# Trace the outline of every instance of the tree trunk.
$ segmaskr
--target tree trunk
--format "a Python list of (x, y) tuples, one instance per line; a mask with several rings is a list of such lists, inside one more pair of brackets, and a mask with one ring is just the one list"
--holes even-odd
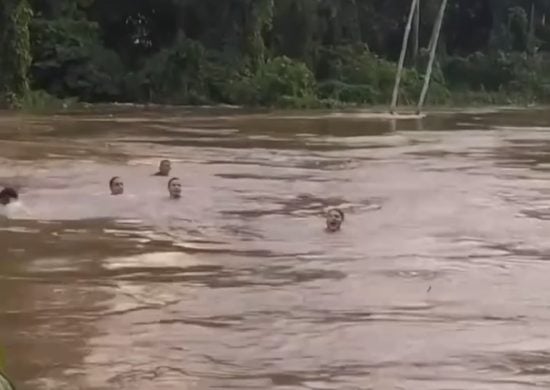
[(256, 69), (265, 59), (265, 45), (263, 39), (262, 33), (265, 28), (272, 25), (274, 3), (273, 0), (253, 0), (248, 3), (245, 10), (244, 33), (244, 52), (251, 61), (253, 69)]
[(29, 83), (28, 74), (31, 63), (29, 26), (32, 15), (32, 10), (26, 0), (3, 0), (0, 7), (0, 105), (6, 107), (15, 107), (19, 106), (29, 90)]

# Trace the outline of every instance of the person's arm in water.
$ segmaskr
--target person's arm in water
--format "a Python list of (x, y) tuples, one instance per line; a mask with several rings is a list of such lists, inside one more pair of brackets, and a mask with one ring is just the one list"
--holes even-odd
[(0, 390), (15, 390), (15, 387), (4, 374), (0, 371)]

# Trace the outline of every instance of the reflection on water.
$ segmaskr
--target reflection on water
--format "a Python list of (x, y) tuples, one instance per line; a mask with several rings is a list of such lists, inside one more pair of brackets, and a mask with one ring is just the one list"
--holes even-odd
[[(134, 110), (108, 107), (100, 114), (0, 118), (0, 185), (16, 185), (31, 216), (0, 220), (0, 342), (8, 351), (10, 375), (22, 389), (355, 389), (518, 389), (547, 388), (550, 384), (548, 352), (550, 246), (548, 242), (550, 155), (548, 113), (543, 110), (474, 111), (441, 113), (418, 119), (387, 120), (380, 116), (288, 113), (241, 113), (237, 110), (177, 109)], [(182, 179), (183, 195), (179, 201), (168, 200), (167, 178), (153, 176), (162, 157), (173, 160), (173, 174)], [(323, 211), (335, 205), (347, 212), (342, 232), (325, 234)], [(115, 175), (123, 177), (127, 195), (109, 197), (108, 179)]]

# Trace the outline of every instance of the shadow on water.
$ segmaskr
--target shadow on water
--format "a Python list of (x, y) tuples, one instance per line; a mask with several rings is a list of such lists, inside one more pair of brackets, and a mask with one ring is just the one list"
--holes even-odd
[[(253, 112), (232, 108), (109, 107), (50, 116), (0, 116), (0, 184), (17, 186), (28, 216), (0, 219), (0, 343), (8, 351), (8, 370), (21, 389), (226, 389), (231, 388), (332, 389), (355, 388), (392, 389), (518, 389), (547, 388), (550, 382), (544, 349), (548, 341), (547, 280), (550, 250), (547, 240), (550, 193), (548, 189), (549, 115), (545, 109), (451, 111), (397, 120), (358, 111), (345, 113)], [(167, 178), (152, 176), (162, 158), (172, 159), (173, 173), (183, 181), (183, 199), (174, 202), (167, 199)], [(347, 212), (342, 232), (324, 233), (324, 211), (333, 205)], [(126, 195), (114, 198), (108, 195), (107, 180), (116, 174), (124, 179)]]

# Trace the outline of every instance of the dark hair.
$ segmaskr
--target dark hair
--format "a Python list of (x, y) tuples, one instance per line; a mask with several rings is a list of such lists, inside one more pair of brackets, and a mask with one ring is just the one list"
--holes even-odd
[(171, 178), (168, 182), (168, 188), (169, 188), (171, 183), (175, 180), (181, 180), (177, 177), (175, 177)]
[(166, 159), (160, 161), (160, 165), (161, 165), (166, 162), (170, 163), (170, 160)]
[(341, 209), (337, 208), (332, 208), (328, 210), (327, 213), (330, 213), (331, 211), (335, 211), (339, 213), (342, 219), (342, 222), (345, 218), (344, 212)]
[(117, 178), (121, 178), (119, 176), (115, 176), (111, 178), (109, 182), (109, 187), (111, 188), (113, 184), (113, 183)]
[(18, 194), (16, 190), (10, 187), (7, 187), (0, 191), (0, 198), (11, 198), (18, 199)]

